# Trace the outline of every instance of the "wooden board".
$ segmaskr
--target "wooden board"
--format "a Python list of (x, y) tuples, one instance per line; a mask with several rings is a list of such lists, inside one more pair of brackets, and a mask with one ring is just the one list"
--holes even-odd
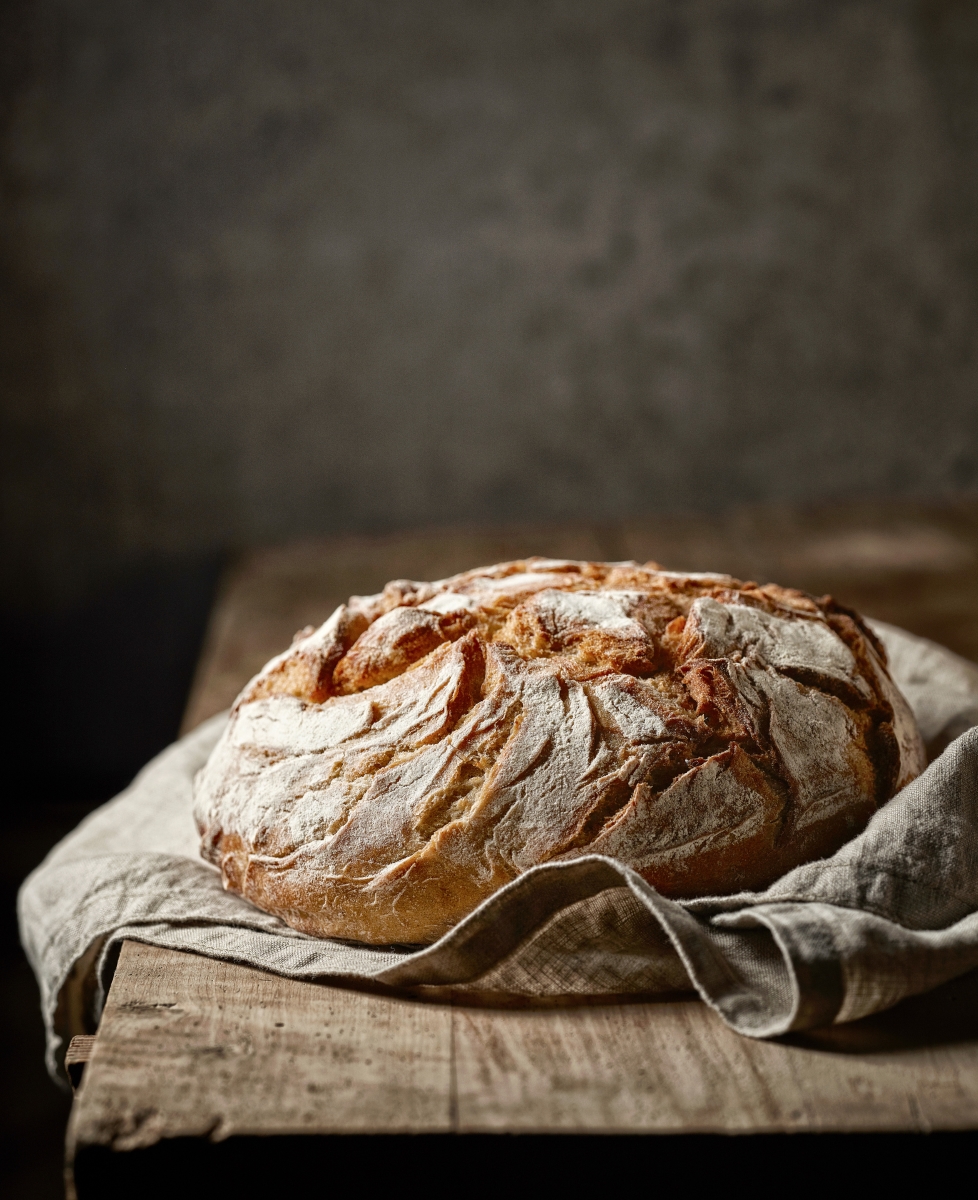
[(149, 1145), (163, 1137), (206, 1136), (216, 1140), (241, 1134), (305, 1132), (449, 1132), (451, 1014), (444, 1008), (293, 981), (242, 966), (133, 943), (125, 943), (72, 1116), (72, 1134), (79, 1142), (129, 1150)]
[(978, 1128), (978, 972), (892, 1011), (825, 1033), (763, 1042), (733, 1034), (704, 1004), (690, 1000), (585, 1007), (488, 1010), (428, 1003), (288, 980), (247, 967), (126, 942), (73, 1111), (69, 1137), (73, 1150), (95, 1145), (128, 1152), (181, 1136), (222, 1140), (247, 1135), (378, 1133), (640, 1133), (952, 1130)]
[[(911, 1045), (897, 1037), (884, 1052), (872, 1044), (880, 1026), (867, 1021), (843, 1050), (831, 1038), (758, 1041), (733, 1033), (702, 1003), (690, 1000), (591, 1008), (502, 1013), (459, 1009), (454, 1015), (454, 1056), (459, 1132), (670, 1133), (870, 1132), (978, 1128), (978, 1024), (952, 1047)], [(960, 987), (953, 1003), (964, 1006), (978, 1000), (978, 975)]]

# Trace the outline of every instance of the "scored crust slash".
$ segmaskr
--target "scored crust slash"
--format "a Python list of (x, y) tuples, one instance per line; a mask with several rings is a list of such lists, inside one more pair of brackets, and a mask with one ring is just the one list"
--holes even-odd
[(887, 671), (885, 651), (859, 616), (832, 601), (770, 584), (762, 587), (726, 576), (667, 572), (651, 565), (534, 559), (477, 569), (434, 583), (395, 580), (376, 596), (350, 598), (320, 629), (306, 629), (248, 685), (236, 702), (224, 734), (195, 783), (195, 809), (204, 857), (220, 867), (225, 886), (304, 932), (377, 944), (433, 942), (502, 885), (538, 864), (593, 854), (605, 854), (635, 869), (665, 896), (688, 897), (758, 889), (800, 863), (830, 854), (864, 827), (873, 812), (921, 771), (926, 759), (914, 718)]

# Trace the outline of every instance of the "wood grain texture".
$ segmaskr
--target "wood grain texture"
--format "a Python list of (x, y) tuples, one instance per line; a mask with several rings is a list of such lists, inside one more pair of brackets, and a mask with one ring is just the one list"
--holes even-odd
[(238, 1134), (390, 1132), (447, 1132), (451, 1127), (450, 1009), (293, 981), (239, 965), (128, 942), (123, 947), (91, 1057), (80, 1088), (69, 1128), (69, 1145), (104, 1145), (126, 1151), (151, 1144), (164, 1137), (199, 1136), (218, 1140)]
[(71, 1039), (65, 1055), (64, 1064), (65, 1071), (71, 1084), (73, 1091), (77, 1091), (84, 1073), (84, 1069), (92, 1054), (96, 1038), (92, 1035), (75, 1035)]
[(735, 1133), (960, 1129), (978, 1127), (978, 1035), (951, 1047), (895, 1045), (885, 1052), (872, 1048), (871, 1038), (853, 1052), (842, 1053), (830, 1043), (757, 1041), (734, 1034), (704, 1005), (694, 1000), (523, 1013), (456, 1010), (454, 1040), (459, 1132)]
[(535, 554), (571, 558), (656, 560), (670, 569), (726, 571), (741, 578), (778, 582), (821, 594), (827, 592), (868, 614), (941, 642), (966, 657), (978, 660), (978, 502), (960, 501), (953, 504), (850, 504), (816, 511), (758, 508), (707, 517), (671, 515), (611, 524), (531, 526), (483, 530), (435, 529), (410, 534), (326, 539), (246, 552), (229, 569), (216, 604), (183, 726), (185, 732), (229, 705), (243, 686), (271, 657), (287, 647), (296, 629), (320, 623), (349, 595), (375, 592), (392, 578), (436, 579), (478, 565)]
[(126, 942), (68, 1130), (70, 1153), (93, 1146), (135, 1151), (161, 1139), (307, 1133), (723, 1133), (956, 1130), (978, 1128), (978, 972), (852, 1025), (772, 1042), (753, 1041), (733, 1033), (703, 1004), (689, 1000), (586, 1007), (482, 1010), (360, 993), (284, 979), (243, 966)]

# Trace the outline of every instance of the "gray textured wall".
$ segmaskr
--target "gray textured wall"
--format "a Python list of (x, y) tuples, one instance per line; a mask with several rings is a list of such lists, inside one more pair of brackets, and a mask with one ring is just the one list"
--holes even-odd
[(68, 592), (127, 558), (320, 531), (504, 518), (626, 514), (767, 500), (810, 501), (855, 493), (934, 492), (978, 485), (978, 223), (978, 5), (968, 0), (902, 4), (893, 0), (358, 0), (39, 0), (14, 6), (4, 148), (3, 499), (9, 594)]

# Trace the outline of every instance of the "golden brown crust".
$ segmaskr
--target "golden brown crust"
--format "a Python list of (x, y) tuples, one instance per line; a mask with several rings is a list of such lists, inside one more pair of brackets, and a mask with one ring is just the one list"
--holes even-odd
[(828, 598), (716, 576), (663, 572), (653, 564), (612, 564), (534, 559), (479, 569), (432, 584), (396, 580), (375, 597), (354, 597), (318, 630), (307, 630), (244, 689), (225, 734), (197, 781), (196, 808), (204, 855), (221, 868), (225, 885), (308, 933), (379, 943), (432, 941), (500, 887), (538, 863), (600, 852), (628, 864), (667, 896), (692, 896), (759, 888), (801, 862), (831, 853), (862, 828), (878, 806), (923, 769), (923, 748), (909, 709), (886, 672), (885, 652), (859, 617)]

